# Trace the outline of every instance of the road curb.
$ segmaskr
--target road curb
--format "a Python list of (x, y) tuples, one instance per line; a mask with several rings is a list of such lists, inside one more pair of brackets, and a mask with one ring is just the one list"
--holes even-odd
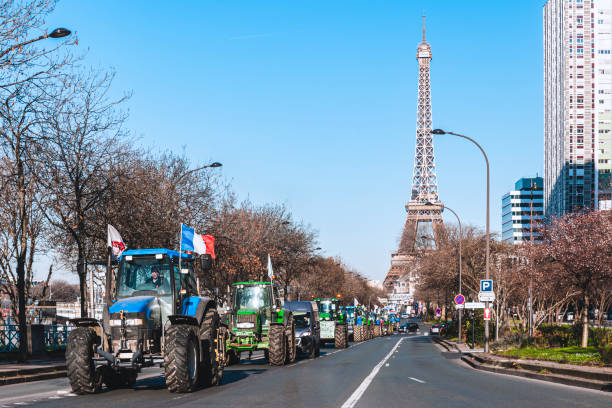
[(57, 365), (32, 368), (24, 368), (8, 371), (0, 372), (0, 386), (5, 385), (37, 381), (49, 379), (67, 377), (66, 364), (59, 364)]
[(547, 374), (519, 368), (506, 368), (479, 362), (477, 358), (470, 353), (461, 353), (461, 360), (473, 368), (485, 371), (522, 377), (541, 380), (556, 383), (604, 391), (612, 392), (612, 383), (606, 381), (592, 380), (567, 375), (551, 374)]
[[(459, 352), (461, 360), (474, 369), (526, 378), (535, 379), (556, 383), (603, 391), (612, 392), (612, 380), (608, 374), (602, 373), (588, 373), (580, 372), (578, 376), (574, 374), (579, 370), (574, 370), (566, 368), (556, 368), (545, 366), (540, 366), (523, 361), (519, 362), (514, 361), (496, 360), (488, 359), (482, 355), (462, 351), (455, 343), (439, 338), (432, 338), (435, 342), (439, 344), (448, 351), (455, 351)], [(549, 373), (542, 373), (541, 370), (547, 370)], [(549, 370), (557, 371), (551, 373)]]

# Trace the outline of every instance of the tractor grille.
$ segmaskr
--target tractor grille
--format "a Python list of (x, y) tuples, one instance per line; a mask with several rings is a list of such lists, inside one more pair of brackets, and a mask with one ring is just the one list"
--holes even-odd
[(256, 315), (254, 314), (239, 314), (237, 317), (237, 323), (251, 323), (255, 324), (256, 322)]

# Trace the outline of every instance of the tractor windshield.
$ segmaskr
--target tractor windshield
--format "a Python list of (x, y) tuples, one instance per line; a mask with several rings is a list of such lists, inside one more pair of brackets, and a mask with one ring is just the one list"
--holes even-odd
[(335, 311), (336, 309), (336, 304), (331, 301), (327, 300), (329, 301), (321, 301), (319, 307), (319, 312), (322, 313), (331, 313)]
[(271, 306), (270, 289), (270, 285), (260, 285), (252, 286), (240, 285), (235, 287), (235, 292), (233, 304), (235, 310), (242, 309), (258, 309)]
[(127, 297), (134, 296), (134, 293), (140, 291), (153, 291), (160, 295), (172, 295), (170, 276), (170, 263), (168, 258), (157, 259), (154, 257), (135, 257), (130, 260), (124, 259), (121, 263), (118, 279), (117, 292), (118, 297)]
[(352, 308), (347, 308), (346, 311), (349, 319), (353, 319), (355, 315), (355, 310)]

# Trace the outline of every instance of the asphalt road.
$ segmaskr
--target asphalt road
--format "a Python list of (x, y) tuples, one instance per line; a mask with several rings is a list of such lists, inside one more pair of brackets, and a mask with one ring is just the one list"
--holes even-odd
[(226, 368), (222, 386), (204, 389), (191, 394), (172, 394), (167, 391), (162, 370), (149, 368), (143, 372), (135, 388), (110, 391), (105, 390), (98, 395), (78, 396), (72, 395), (66, 378), (0, 387), (0, 408), (22, 406), (59, 407), (73, 406), (84, 407), (119, 407), (140, 408), (192, 406), (197, 407), (375, 407), (539, 407), (612, 407), (612, 394), (474, 370), (461, 363), (456, 354), (444, 352), (431, 342), (429, 336), (395, 335), (352, 345), (347, 350), (324, 349), (320, 358), (313, 360), (301, 359), (289, 367), (270, 367), (261, 357)]

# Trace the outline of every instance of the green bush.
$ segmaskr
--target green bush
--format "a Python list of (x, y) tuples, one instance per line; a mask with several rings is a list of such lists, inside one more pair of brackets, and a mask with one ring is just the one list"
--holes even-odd
[[(583, 326), (582, 322), (577, 322), (572, 325), (543, 325), (538, 328), (541, 336), (536, 338), (536, 343), (541, 347), (559, 347), (580, 346), (582, 338), (582, 330)], [(603, 328), (599, 328), (589, 327), (589, 335), (588, 346), (600, 347), (609, 344), (612, 337), (612, 330)]]
[(491, 349), (495, 351), (498, 350), (506, 350), (512, 348), (522, 348), (528, 345), (528, 337), (525, 333), (512, 332), (502, 337), (497, 341), (491, 343)]
[(607, 364), (612, 364), (612, 344), (610, 344), (599, 347), (599, 351), (601, 355), (601, 361)]

